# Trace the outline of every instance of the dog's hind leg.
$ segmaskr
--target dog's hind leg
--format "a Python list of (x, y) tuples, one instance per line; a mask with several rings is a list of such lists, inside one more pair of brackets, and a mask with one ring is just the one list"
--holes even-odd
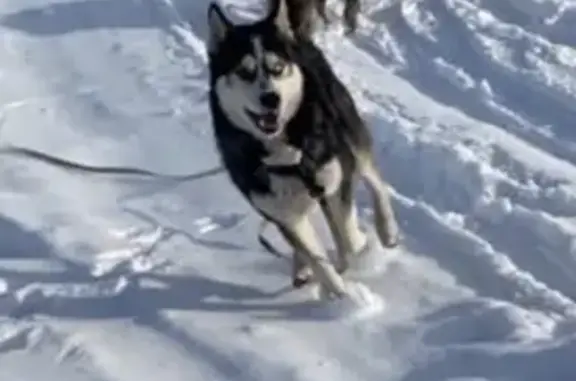
[(367, 238), (360, 228), (358, 220), (357, 211), (354, 202), (354, 185), (355, 181), (352, 179), (347, 179), (342, 182), (339, 190), (335, 194), (328, 196), (321, 200), (320, 204), (335, 242), (336, 249), (338, 256), (338, 271), (341, 273), (345, 272), (349, 267), (348, 257), (359, 252), (364, 249), (367, 243)]
[(399, 242), (399, 229), (391, 203), (388, 185), (380, 174), (372, 158), (368, 154), (364, 154), (360, 159), (360, 172), (372, 195), (374, 211), (374, 223), (379, 239), (384, 247), (388, 248), (392, 248), (397, 246)]

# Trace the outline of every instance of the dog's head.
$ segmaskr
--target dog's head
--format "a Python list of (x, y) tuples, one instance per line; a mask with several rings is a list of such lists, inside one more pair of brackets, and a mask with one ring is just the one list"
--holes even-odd
[(208, 15), (210, 30), (209, 55), (213, 90), (218, 104), (232, 124), (260, 140), (268, 140), (282, 135), (287, 124), (297, 112), (302, 101), (304, 89), (304, 79), (302, 71), (297, 63), (291, 59), (291, 49), (293, 38), (286, 11), (284, 0), (275, 0), (266, 18), (253, 24), (245, 25), (233, 25), (217, 4), (212, 3), (209, 8)]

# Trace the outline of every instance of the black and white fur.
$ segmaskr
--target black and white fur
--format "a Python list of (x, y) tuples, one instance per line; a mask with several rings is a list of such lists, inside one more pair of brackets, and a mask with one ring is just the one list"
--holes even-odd
[[(374, 200), (375, 228), (384, 247), (394, 247), (398, 242), (398, 228), (390, 202), (387, 185), (378, 171), (373, 159), (371, 137), (348, 91), (334, 73), (324, 55), (311, 40), (297, 38), (289, 20), (285, 0), (273, 0), (269, 15), (257, 23), (233, 26), (217, 4), (211, 4), (208, 13), (211, 36), (209, 45), (210, 89), (210, 106), (217, 146), (230, 179), (260, 215), (275, 224), (294, 249), (293, 284), (297, 286), (305, 283), (312, 274), (329, 294), (342, 298), (348, 293), (340, 273), (346, 270), (348, 256), (358, 252), (366, 245), (366, 237), (359, 227), (353, 196), (358, 179), (363, 178)], [(311, 222), (311, 214), (318, 205), (323, 211), (335, 241), (339, 262), (337, 267), (333, 266)]]

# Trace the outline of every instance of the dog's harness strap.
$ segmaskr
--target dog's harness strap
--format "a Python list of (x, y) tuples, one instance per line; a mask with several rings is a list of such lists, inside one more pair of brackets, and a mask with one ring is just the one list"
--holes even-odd
[(266, 228), (270, 223), (267, 219), (263, 219), (260, 224), (258, 232), (258, 242), (262, 245), (264, 249), (275, 256), (281, 258), (286, 259), (288, 255), (283, 253), (279, 250), (264, 236), (264, 232)]
[(297, 176), (301, 179), (313, 198), (321, 198), (324, 194), (324, 188), (318, 185), (315, 179), (313, 174), (308, 171), (306, 171), (302, 165), (266, 165), (266, 171), (270, 174), (274, 174), (282, 176)]
[(267, 167), (266, 165), (267, 172), (278, 175), (283, 176), (300, 176), (302, 171), (301, 170), (299, 165), (268, 165)]

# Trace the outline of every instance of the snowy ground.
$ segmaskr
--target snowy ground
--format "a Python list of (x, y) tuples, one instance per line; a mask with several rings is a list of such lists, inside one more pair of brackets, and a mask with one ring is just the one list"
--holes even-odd
[[(393, 187), (395, 205), (406, 240), (401, 250), (378, 253), (386, 260), (380, 272), (359, 278), (382, 297), (386, 306), (379, 315), (364, 321), (327, 320), (318, 315), (307, 291), (290, 290), (288, 263), (263, 251), (255, 240), (259, 220), (223, 176), (175, 184), (122, 178), (71, 174), (38, 162), (2, 156), (0, 195), (0, 377), (1, 381), (209, 381), (307, 380), (428, 381), (574, 381), (576, 377), (576, 34), (576, 4), (566, 0), (365, 0), (367, 10), (355, 37), (343, 38), (338, 27), (319, 34), (317, 39), (356, 98), (377, 139), (382, 168)], [(84, 164), (130, 166), (174, 174), (201, 172), (217, 166), (206, 101), (205, 13), (208, 0), (3, 0), (0, 5), (0, 142), (30, 147)], [(226, 0), (245, 8), (259, 1)], [(370, 209), (361, 210), (369, 222)]]

